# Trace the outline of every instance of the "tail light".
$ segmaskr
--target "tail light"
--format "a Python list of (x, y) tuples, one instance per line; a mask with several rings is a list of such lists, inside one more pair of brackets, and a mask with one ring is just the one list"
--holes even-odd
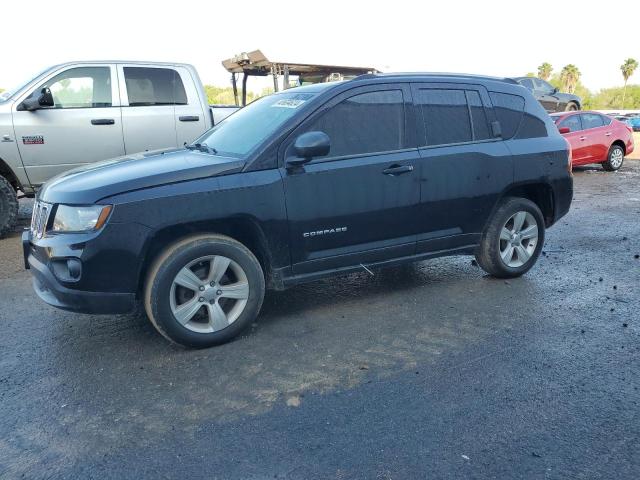
[(568, 152), (568, 156), (567, 169), (570, 175), (572, 175), (572, 149), (570, 144), (568, 140), (564, 137), (563, 137), (567, 146)]

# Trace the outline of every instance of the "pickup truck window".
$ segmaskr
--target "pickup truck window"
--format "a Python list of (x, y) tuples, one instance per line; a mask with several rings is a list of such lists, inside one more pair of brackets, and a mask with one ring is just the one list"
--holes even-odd
[(294, 115), (307, 102), (316, 94), (284, 93), (260, 98), (225, 119), (195, 142), (204, 144), (213, 149), (220, 155), (238, 158), (245, 158), (269, 136), (279, 128), (283, 123)]
[(179, 74), (175, 70), (167, 68), (133, 67), (123, 67), (127, 91), (129, 106), (183, 105), (187, 105), (187, 95), (182, 81)]
[(334, 106), (305, 126), (304, 131), (322, 131), (329, 136), (331, 143), (329, 158), (371, 153), (394, 151), (403, 148), (404, 134), (404, 108), (402, 90), (389, 90), (364, 93), (353, 96), (346, 99)]
[(35, 90), (31, 95), (39, 95), (42, 88), (49, 87), (52, 93), (54, 101), (54, 108), (60, 109), (73, 108), (87, 108), (112, 107), (111, 73), (109, 67), (80, 67), (67, 70), (57, 75)]

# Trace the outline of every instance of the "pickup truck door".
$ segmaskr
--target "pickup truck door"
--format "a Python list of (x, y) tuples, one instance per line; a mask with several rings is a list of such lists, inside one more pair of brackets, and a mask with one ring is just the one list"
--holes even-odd
[[(407, 85), (390, 84), (356, 88), (337, 95), (296, 129), (282, 147), (282, 171), (289, 226), (293, 274), (305, 274), (383, 260), (388, 258), (412, 255), (415, 249), (416, 207), (419, 200), (419, 185), (417, 177), (418, 152), (415, 146), (415, 131), (410, 100), (410, 90)], [(331, 149), (327, 156), (315, 159), (302, 167), (286, 168), (286, 159), (295, 154), (292, 147), (296, 137), (308, 131), (322, 131), (330, 137)]]
[[(12, 113), (16, 140), (22, 161), (31, 185), (38, 186), (58, 174), (80, 165), (123, 155), (124, 147), (122, 134), (121, 115), (115, 67), (111, 65), (83, 64), (65, 68), (55, 72), (14, 104)], [(37, 96), (45, 86), (51, 89), (54, 100), (54, 107), (44, 107), (34, 111), (28, 111), (21, 107), (22, 101), (32, 95)]]
[(122, 122), (126, 154), (130, 154), (180, 146), (197, 138), (205, 129), (205, 113), (202, 109), (202, 101), (198, 99), (194, 81), (184, 68), (171, 66), (150, 66), (135, 64), (118, 64), (118, 71), (122, 103)]

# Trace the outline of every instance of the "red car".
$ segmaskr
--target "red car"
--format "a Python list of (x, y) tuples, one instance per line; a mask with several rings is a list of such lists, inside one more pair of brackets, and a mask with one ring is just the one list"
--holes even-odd
[(618, 170), (622, 166), (625, 156), (631, 153), (634, 148), (633, 134), (632, 130), (627, 124), (603, 114), (592, 111), (578, 111), (553, 114), (551, 116), (559, 130), (571, 145), (573, 166), (596, 163), (600, 163), (605, 170), (612, 171)]

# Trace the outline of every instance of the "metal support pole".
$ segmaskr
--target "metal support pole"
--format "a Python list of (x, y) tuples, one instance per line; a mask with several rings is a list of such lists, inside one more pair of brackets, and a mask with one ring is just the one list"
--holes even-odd
[(246, 87), (247, 83), (248, 75), (246, 72), (243, 75), (242, 88), (242, 107), (246, 106), (247, 91)]
[(235, 104), (237, 106), (239, 106), (239, 101), (237, 88), (236, 75), (235, 73), (232, 73), (231, 78), (232, 85), (234, 98)]
[(283, 80), (283, 90), (290, 88), (289, 79), (289, 69), (288, 65), (284, 65)]
[(278, 74), (276, 65), (275, 64), (271, 66), (271, 73), (273, 78), (274, 92), (278, 92), (279, 91), (278, 84)]

